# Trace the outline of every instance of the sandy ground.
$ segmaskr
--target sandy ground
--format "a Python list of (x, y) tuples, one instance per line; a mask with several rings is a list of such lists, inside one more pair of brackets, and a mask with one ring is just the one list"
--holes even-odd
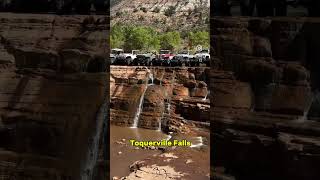
[[(189, 180), (193, 179), (202, 180), (209, 179), (210, 169), (210, 146), (209, 133), (204, 131), (200, 132), (203, 142), (203, 146), (197, 146), (193, 148), (189, 147), (174, 147), (166, 148), (165, 150), (136, 148), (131, 146), (128, 139), (135, 137), (127, 133), (134, 130), (124, 127), (115, 127), (111, 127), (111, 165), (110, 163), (111, 171), (111, 178), (116, 179), (125, 179), (129, 180), (142, 179), (184, 179)], [(160, 134), (159, 131), (139, 129), (139, 138), (146, 137), (168, 137), (164, 134)], [(176, 140), (187, 139), (194, 140), (194, 144), (197, 144), (196, 140), (199, 137), (189, 137), (182, 135), (178, 135), (171, 138)], [(135, 167), (130, 170), (130, 165)], [(140, 165), (136, 167), (135, 163)]]

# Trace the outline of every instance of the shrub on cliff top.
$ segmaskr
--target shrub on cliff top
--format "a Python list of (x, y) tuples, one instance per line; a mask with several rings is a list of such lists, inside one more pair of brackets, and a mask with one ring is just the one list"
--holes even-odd
[(171, 31), (173, 32), (168, 32), (160, 36), (160, 40), (161, 48), (163, 49), (176, 50), (180, 48), (181, 44), (181, 40), (180, 33), (176, 31)]
[(141, 10), (145, 13), (148, 12), (147, 8), (143, 7), (141, 7), (140, 10)]
[(170, 6), (165, 10), (164, 15), (170, 17), (175, 14), (176, 10), (177, 9), (173, 6)]
[(160, 12), (160, 8), (159, 7), (155, 7), (153, 11), (155, 13), (159, 13)]
[(195, 32), (190, 32), (188, 33), (188, 37), (189, 45), (193, 48), (197, 46), (198, 45), (200, 45), (206, 48), (208, 48), (210, 44), (210, 39), (209, 32), (205, 31), (197, 31)]

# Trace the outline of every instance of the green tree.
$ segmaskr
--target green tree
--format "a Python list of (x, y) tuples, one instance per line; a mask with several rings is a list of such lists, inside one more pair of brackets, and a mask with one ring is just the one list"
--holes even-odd
[(198, 31), (194, 32), (190, 32), (188, 35), (189, 45), (191, 48), (195, 48), (198, 45), (200, 45), (205, 48), (209, 48), (210, 44), (210, 39), (209, 32), (205, 31)]
[(129, 26), (125, 28), (125, 49), (129, 50), (129, 51), (134, 49), (145, 50), (159, 49), (160, 46), (160, 42), (158, 38), (157, 32), (153, 29), (149, 27), (137, 26), (139, 27)]
[(162, 49), (167, 49), (172, 51), (175, 50), (179, 49), (181, 45), (181, 38), (180, 33), (176, 31), (171, 31), (173, 32), (167, 32), (161, 35), (160, 38), (160, 44)]
[(125, 36), (124, 32), (123, 27), (118, 25), (114, 25), (111, 29), (110, 38), (110, 44), (111, 48), (123, 48), (123, 47), (125, 40)]
[(160, 40), (158, 32), (156, 32), (156, 30), (150, 27), (147, 28), (148, 32), (148, 37), (149, 37), (147, 42), (146, 43), (146, 47), (145, 49), (149, 51), (150, 50), (157, 50), (157, 52), (160, 48)]
[(152, 50), (167, 49), (173, 51), (179, 50), (183, 46), (181, 45), (187, 43), (189, 48), (194, 48), (198, 45), (202, 45), (205, 48), (209, 48), (209, 31), (197, 30), (193, 32), (181, 31), (183, 32), (174, 31), (170, 29), (166, 32), (159, 33), (155, 28), (142, 26), (126, 25), (114, 25), (111, 29), (110, 38), (110, 42), (111, 48), (122, 48), (126, 50), (126, 51), (130, 51), (134, 49), (151, 51)]

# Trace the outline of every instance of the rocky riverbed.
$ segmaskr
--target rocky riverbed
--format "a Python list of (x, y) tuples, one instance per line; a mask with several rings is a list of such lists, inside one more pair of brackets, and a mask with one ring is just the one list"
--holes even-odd
[[(209, 68), (189, 68), (185, 67), (173, 68), (164, 68), (111, 66), (110, 81), (110, 108), (111, 136), (111, 176), (115, 179), (146, 179), (150, 178), (159, 179), (169, 178), (176, 179), (209, 179), (210, 137), (209, 127), (210, 93), (207, 87), (208, 82)], [(194, 144), (190, 147), (180, 147), (176, 146), (170, 147), (149, 147), (145, 148), (132, 146), (129, 139), (142, 140), (146, 141), (150, 140), (154, 141), (163, 139), (172, 140), (187, 140)]]

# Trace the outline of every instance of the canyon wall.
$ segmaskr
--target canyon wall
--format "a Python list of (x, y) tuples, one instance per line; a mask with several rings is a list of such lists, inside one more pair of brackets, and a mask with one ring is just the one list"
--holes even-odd
[(103, 124), (106, 119), (108, 91), (108, 65), (106, 61), (109, 47), (107, 43), (108, 35), (108, 19), (103, 16), (65, 16), (1, 13), (0, 18), (0, 82), (1, 86), (0, 91), (0, 176), (9, 179), (72, 179), (77, 180), (100, 176), (98, 180), (106, 176), (101, 172), (107, 162), (102, 163), (102, 145)]
[(212, 135), (211, 139), (213, 144), (212, 159), (214, 166), (214, 176), (219, 179), (317, 179), (320, 175), (318, 170), (320, 146), (320, 123), (319, 76), (320, 38), (319, 34), (320, 20), (315, 18), (263, 18), (235, 17), (220, 18), (216, 17), (211, 19), (212, 29), (211, 37), (214, 55), (210, 77), (212, 81), (211, 92), (213, 92), (213, 102), (211, 111)]
[(115, 24), (126, 25), (130, 24), (140, 26), (145, 26), (152, 27), (160, 32), (174, 31), (173, 30), (185, 33), (196, 30), (209, 31), (209, 18), (210, 0), (172, 0), (168, 1), (150, 0), (112, 0), (111, 3), (110, 16), (111, 14), (111, 24), (114, 25)]

